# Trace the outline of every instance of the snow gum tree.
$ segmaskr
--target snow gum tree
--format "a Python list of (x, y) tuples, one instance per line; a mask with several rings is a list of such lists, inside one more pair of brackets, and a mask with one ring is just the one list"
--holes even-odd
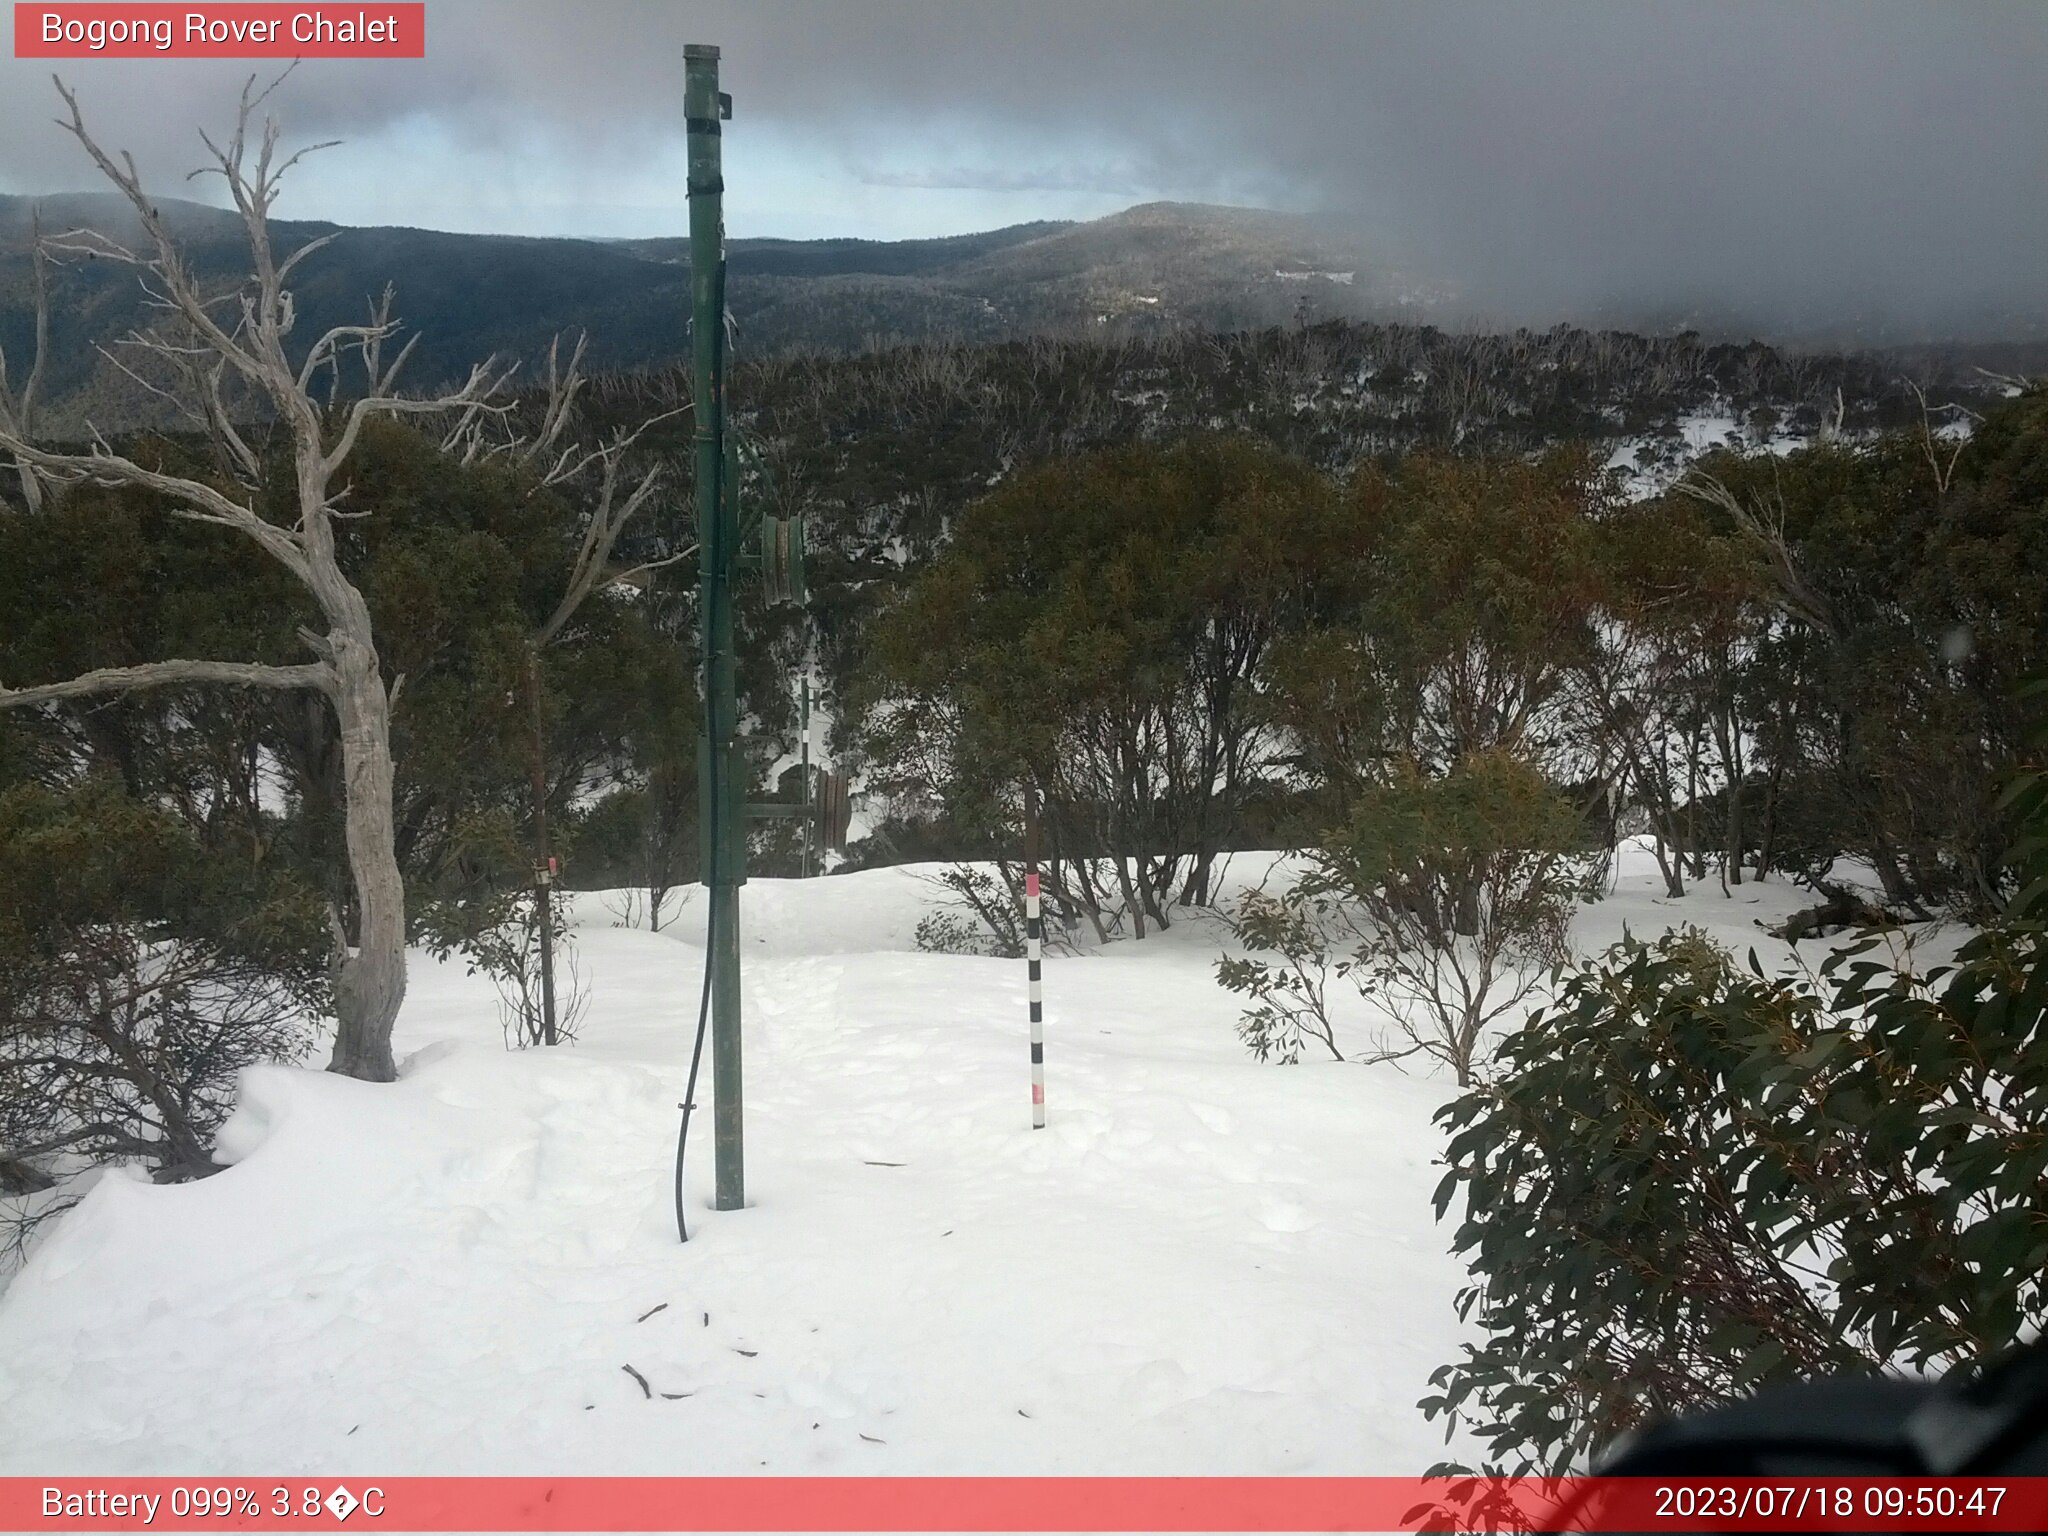
[(869, 661), (874, 753), (881, 768), (939, 803), (957, 830), (1010, 838), (1027, 775), (1042, 793), (1049, 853), (1047, 887), (1056, 909), (1088, 919), (1103, 937), (1126, 921), (1135, 937), (1169, 926), (1174, 903), (1207, 903), (1214, 862), (1236, 832), (1243, 807), (1268, 776), (1276, 743), (1259, 703), (1266, 663), (1278, 639), (1300, 627), (1335, 559), (1336, 501), (1327, 480), (1306, 466), (1247, 440), (1215, 437), (1102, 452), (1047, 464), (1009, 481), (964, 513), (947, 548), (878, 624)]
[[(2048, 396), (2038, 387), (1988, 409), (1965, 443), (1946, 440), (1925, 427), (1765, 460), (1710, 455), (1671, 494), (1749, 560), (1767, 617), (1736, 657), (1730, 682), (1745, 694), (1757, 837), (1776, 862), (1825, 889), (1829, 865), (1845, 853), (1869, 865), (1891, 909), (1911, 917), (1947, 908), (1979, 922), (1995, 915), (2005, 894), (1998, 858), (2010, 828), (1998, 805), (1998, 785), (2018, 751), (2016, 682), (2039, 668), (2048, 647)], [(1728, 845), (1746, 838), (1740, 763), (1723, 768)]]
[[(1475, 1077), (1484, 1029), (1516, 1007), (1563, 956), (1569, 909), (1600, 857), (1584, 831), (1601, 786), (1596, 755), (1568, 731), (1565, 684), (1575, 663), (1590, 653), (1605, 573), (1597, 542), (1608, 493), (1594, 461), (1581, 450), (1558, 450), (1538, 460), (1415, 456), (1393, 472), (1361, 471), (1348, 490), (1348, 543), (1336, 610), (1286, 643), (1275, 660), (1268, 708), (1309, 785), (1298, 833), (1310, 851), (1310, 871), (1282, 905), (1317, 912), (1316, 932), (1342, 935), (1334, 967), (1393, 1016), (1396, 1034), (1381, 1041), (1381, 1060), (1420, 1053), (1449, 1067), (1463, 1086)], [(1285, 962), (1225, 960), (1219, 979), (1260, 1002), (1247, 1021), (1311, 1009), (1327, 1042), (1319, 956), (1268, 941), (1307, 930), (1256, 903), (1239, 915), (1238, 939)]]
[(1763, 845), (1757, 872), (1769, 868), (1770, 801), (1752, 806), (1755, 761), (1783, 739), (1791, 724), (1787, 713), (1765, 707), (1755, 686), (1759, 652), (1768, 640), (1772, 617), (1764, 576), (1752, 552), (1681, 496), (1632, 504), (1602, 521), (1602, 545), (1610, 573), (1592, 645), (1578, 654), (1569, 686), (1573, 731), (1615, 795), (1646, 821), (1668, 897), (1684, 896), (1686, 877), (1703, 877), (1714, 829), (1706, 825), (1709, 796), (1718, 790), (1725, 877), (1732, 884), (1742, 881), (1742, 854), (1752, 841)]
[(1363, 467), (1348, 486), (1341, 607), (1275, 655), (1275, 709), (1299, 747), (1303, 766), (1339, 796), (1378, 779), (1394, 758), (1409, 760), (1424, 774), (1441, 775), (1468, 753), (1502, 748), (1525, 758), (1561, 782), (1577, 779), (1588, 765), (1561, 719), (1568, 668), (1593, 648), (1593, 616), (1609, 584), (1600, 528), (1614, 500), (1604, 475), (1586, 449), (1567, 446), (1534, 459), (1413, 454), (1391, 471)]

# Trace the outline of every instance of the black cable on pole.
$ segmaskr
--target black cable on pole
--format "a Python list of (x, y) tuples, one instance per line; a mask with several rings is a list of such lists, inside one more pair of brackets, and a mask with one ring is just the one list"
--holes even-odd
[[(678, 1107), (682, 1110), (676, 1153), (674, 1199), (679, 1243), (690, 1241), (685, 1219), (684, 1167), (688, 1133), (706, 1035), (712, 991), (717, 937), (716, 923), (718, 904), (715, 899), (707, 899), (704, 962), (699, 1015), (684, 1103)], [(719, 837), (715, 826), (706, 846), (706, 895), (714, 890), (717, 877)], [(718, 803), (717, 779), (721, 768), (716, 750), (709, 752), (713, 807)], [(699, 806), (700, 821), (708, 808)], [(708, 675), (705, 702), (709, 706)], [(700, 617), (700, 622), (708, 623), (708, 614)], [(707, 675), (711, 663), (707, 656)], [(700, 540), (706, 532), (700, 529)]]
[(684, 1211), (684, 1163), (688, 1132), (707, 1027), (712, 984), (712, 970), (715, 934), (715, 903), (707, 903), (706, 943), (704, 973), (699, 1016), (685, 1100), (679, 1107), (682, 1111), (676, 1154), (674, 1199), (679, 1241), (685, 1243), (689, 1240)]
[[(689, 1240), (684, 1211), (684, 1165), (688, 1134), (707, 1029), (713, 982), (717, 938), (716, 925), (718, 902), (714, 899), (707, 899), (704, 962), (699, 1014), (685, 1100), (679, 1107), (682, 1111), (676, 1153), (674, 1199), (679, 1241), (685, 1243)], [(719, 833), (714, 825), (706, 842), (705, 886), (708, 894), (716, 889)], [(711, 806), (699, 806), (699, 818), (714, 814), (718, 799), (719, 755), (715, 747), (708, 753), (712, 788)], [(706, 654), (705, 707), (710, 708), (711, 698), (708, 673), (714, 661)], [(700, 625), (709, 625), (709, 613), (700, 614)], [(700, 540), (707, 537), (709, 530), (700, 530)]]

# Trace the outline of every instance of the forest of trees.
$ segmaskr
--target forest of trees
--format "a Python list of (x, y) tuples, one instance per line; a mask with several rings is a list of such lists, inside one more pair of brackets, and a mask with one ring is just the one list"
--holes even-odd
[[(1050, 908), (1091, 941), (1143, 940), (1217, 900), (1218, 860), (1238, 848), (1300, 850), (1307, 874), (1226, 913), (1244, 949), (1218, 976), (1249, 1003), (1238, 1028), (1260, 1058), (1341, 1049), (1328, 1012), (1333, 979), (1377, 994), (1395, 1023), (1376, 1054), (1433, 1059), (1473, 1093), (1457, 1127), (1512, 1102), (1517, 1071), (1549, 1070), (1534, 987), (1568, 965), (1568, 912), (1598, 889), (1622, 835), (1646, 834), (1673, 896), (1702, 881), (1800, 880), (1815, 898), (1789, 934), (1950, 915), (2001, 933), (2021, 880), (2008, 856), (2027, 808), (2007, 788), (2037, 752), (2022, 682), (2048, 662), (2048, 390), (1985, 382), (1951, 411), (1871, 362), (1582, 332), (1462, 338), (1394, 327), (1338, 325), (1095, 344), (1046, 341), (762, 361), (740, 377), (752, 497), (809, 513), (822, 535), (806, 614), (749, 606), (742, 698), (757, 773), (792, 746), (794, 672), (818, 675), (876, 829), (851, 862), (944, 860), (985, 944), (1011, 945), (1023, 790), (1042, 800)], [(184, 333), (163, 337), (159, 360), (213, 359), (185, 376), (192, 430), (52, 446), (34, 434), (34, 368), (0, 380), (0, 1025), (0, 1194), (42, 1189), (82, 1162), (141, 1161), (166, 1180), (204, 1174), (241, 1065), (304, 1056), (328, 1020), (339, 1021), (335, 1069), (386, 1079), (407, 943), (463, 955), (498, 978), (523, 1022), (539, 860), (561, 857), (575, 886), (639, 888), (653, 911), (695, 872), (695, 593), (669, 566), (689, 541), (688, 409), (671, 374), (586, 379), (554, 357), (546, 387), (512, 396), (487, 366), (433, 400), (403, 394), (389, 306), (302, 345), (260, 218), (275, 172), (237, 137), (223, 156), (258, 258), (245, 326), (221, 332), (134, 188), (147, 246), (122, 254), (163, 282)], [(1584, 972), (1569, 991), (1630, 1071), (1628, 1020), (1841, 1016), (1854, 1000), (1748, 987), (1716, 957), (1667, 945), (1606, 972)], [(1736, 439), (1634, 500), (1608, 461), (1617, 434), (1658, 435), (1703, 399), (1741, 423)], [(1438, 1412), (1550, 1369), (1497, 1351), (1473, 1364)], [(1991, 1075), (2024, 1086), (2040, 1069), (2038, 1024), (1997, 1037)], [(1971, 1000), (1899, 1002), (1916, 1041)], [(2019, 1273), (2032, 1236), (1956, 1239)], [(792, 872), (787, 830), (758, 834), (757, 872)], [(1984, 1220), (2039, 1192), (2041, 1157)], [(2039, 1305), (2009, 1285), (1970, 1316)], [(2024, 1146), (2032, 1099), (2005, 1099)], [(1752, 452), (1789, 421), (1806, 441)], [(1485, 1248), (1497, 1277), (1530, 1254)]]
[[(1045, 797), (1051, 900), (1093, 934), (1142, 936), (1209, 895), (1217, 856), (1246, 846), (1318, 848), (1328, 888), (1378, 900), (1381, 931), (1409, 933), (1410, 953), (1497, 932), (1502, 964), (1599, 871), (1621, 825), (1649, 832), (1673, 892), (1698, 881), (1803, 878), (1822, 907), (1854, 903), (1830, 872), (1845, 857), (1873, 871), (1891, 915), (1986, 917), (2007, 895), (1998, 789), (2020, 753), (2019, 679), (2040, 665), (2048, 583), (2048, 399), (2034, 392), (1998, 405), (1956, 446), (1911, 427), (1777, 457), (1710, 456), (1664, 497), (1628, 502), (1589, 452), (1408, 454), (1332, 476), (1243, 433), (1046, 457), (972, 503), (934, 552), (906, 555), (860, 639), (839, 733), (875, 804), (900, 811), (858, 856), (1009, 857), (1026, 780)], [(396, 422), (364, 430), (350, 462), (350, 501), (373, 514), (338, 524), (339, 557), (368, 602), (393, 705), (394, 825), (412, 939), (453, 947), (503, 927), (531, 880), (534, 752), (552, 836), (576, 885), (666, 888), (693, 874), (695, 716), (690, 591), (661, 575), (599, 588), (536, 659), (532, 644), (569, 587), (594, 496), (503, 458), (465, 466), (431, 437)], [(14, 828), (4, 943), (47, 959), (83, 929), (45, 899), (40, 861), (62, 848), (79, 909), (134, 913), (172, 858), (218, 900), (180, 900), (152, 913), (164, 936), (275, 957), (298, 994), (321, 983), (329, 911), (351, 912), (336, 723), (305, 695), (199, 684), (14, 709), (0, 721), (0, 800)], [(0, 515), (0, 679), (17, 688), (172, 656), (244, 656), (283, 665), (310, 611), (272, 561), (216, 529), (169, 516), (153, 492), (79, 484)], [(760, 763), (792, 742), (787, 675), (807, 645), (800, 620), (760, 611), (746, 691)], [(673, 472), (640, 513), (648, 536), (675, 524), (688, 470), (671, 463), (687, 420), (651, 431), (634, 453)], [(1468, 1072), (1472, 1031), (1508, 994), (1486, 992), (1492, 964), (1427, 1036)], [(204, 475), (205, 444), (159, 437), (133, 447), (158, 468)]]

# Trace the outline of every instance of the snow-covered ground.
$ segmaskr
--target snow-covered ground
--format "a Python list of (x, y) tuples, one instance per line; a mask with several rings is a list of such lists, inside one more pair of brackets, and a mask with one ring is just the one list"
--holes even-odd
[[(616, 928), (600, 897), (579, 897), (577, 940), (593, 997), (579, 1045), (508, 1054), (487, 982), (418, 955), (399, 1035), (403, 1079), (380, 1087), (281, 1066), (252, 1072), (222, 1150), (236, 1165), (209, 1181), (171, 1188), (110, 1176), (43, 1243), (0, 1300), (0, 1473), (1098, 1473), (1415, 1474), (1447, 1452), (1413, 1405), (1462, 1337), (1451, 1302), (1464, 1277), (1429, 1209), (1439, 1139), (1429, 1119), (1451, 1085), (1384, 1066), (1255, 1064), (1232, 1035), (1239, 1002), (1214, 984), (1215, 920), (1046, 964), (1048, 1129), (1030, 1130), (1023, 963), (917, 953), (911, 935), (935, 893), (909, 869), (746, 887), (748, 1209), (712, 1212), (709, 1088), (691, 1141), (688, 1246), (676, 1244), (669, 1180), (698, 991), (702, 900), (660, 935)], [(1613, 896), (1581, 915), (1584, 948), (1691, 920), (1773, 963), (1788, 953), (1755, 927), (1803, 903), (1783, 882), (1664, 901), (1647, 854), (1632, 850)], [(1270, 861), (1240, 856), (1232, 883), (1258, 879)]]
[(1660, 437), (1626, 437), (1613, 442), (1605, 467), (1624, 472), (1625, 492), (1631, 500), (1645, 499), (1668, 490), (1694, 461), (1716, 448), (1759, 450), (1782, 457), (1810, 446), (1813, 439), (1803, 434), (1773, 430), (1759, 440), (1752, 434), (1745, 434), (1739, 421), (1722, 405), (1683, 412), (1677, 417), (1674, 434)]

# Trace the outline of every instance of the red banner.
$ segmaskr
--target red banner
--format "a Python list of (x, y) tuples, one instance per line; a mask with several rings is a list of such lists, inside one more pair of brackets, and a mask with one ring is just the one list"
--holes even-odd
[(14, 10), (14, 51), (17, 58), (311, 58), (332, 57), (421, 58), (425, 57), (425, 3), (364, 3), (349, 4), (200, 3), (194, 4), (15, 3)]
[(1511, 1529), (1617, 1532), (1793, 1531), (2011, 1532), (2048, 1530), (2048, 1478), (1508, 1479), (1284, 1477), (1089, 1478), (807, 1477), (603, 1478), (361, 1478), (0, 1478), (0, 1530), (303, 1531), (1157, 1532), (1404, 1531)]

